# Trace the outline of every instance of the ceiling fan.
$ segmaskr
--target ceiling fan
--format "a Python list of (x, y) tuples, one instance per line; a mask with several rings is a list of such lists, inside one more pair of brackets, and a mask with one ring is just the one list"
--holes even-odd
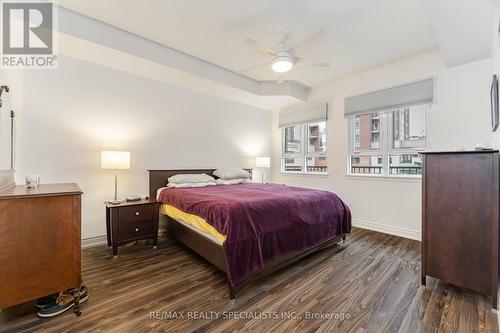
[(297, 56), (320, 42), (326, 37), (327, 33), (326, 31), (320, 30), (293, 46), (288, 47), (288, 35), (282, 33), (279, 37), (280, 45), (278, 49), (274, 50), (250, 38), (245, 39), (244, 42), (258, 51), (271, 57), (270, 61), (260, 65), (254, 66), (238, 71), (238, 73), (242, 73), (259, 68), (270, 66), (273, 71), (277, 73), (283, 73), (287, 72), (293, 68), (300, 67), (329, 67), (330, 63), (312, 59), (308, 59)]

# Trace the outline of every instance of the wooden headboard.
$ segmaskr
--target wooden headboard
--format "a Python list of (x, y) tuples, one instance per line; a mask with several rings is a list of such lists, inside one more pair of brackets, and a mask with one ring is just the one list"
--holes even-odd
[[(150, 199), (155, 199), (158, 189), (166, 186), (168, 178), (177, 174), (200, 174), (204, 173), (211, 176), (218, 178), (211, 174), (217, 169), (176, 169), (172, 170), (148, 170), (149, 174), (149, 195)], [(252, 174), (252, 169), (243, 169), (245, 170)]]

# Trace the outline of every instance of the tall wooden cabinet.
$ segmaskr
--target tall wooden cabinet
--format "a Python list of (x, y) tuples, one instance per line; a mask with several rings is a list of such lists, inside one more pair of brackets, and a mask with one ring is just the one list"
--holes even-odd
[[(17, 186), (0, 192), (0, 309), (80, 286), (81, 278), (81, 191), (77, 184), (48, 184), (39, 186), (34, 189), (28, 189), (24, 186)], [(78, 302), (79, 292), (75, 292), (75, 313), (79, 311)]]
[(426, 276), (430, 276), (455, 285), (477, 291), (490, 296), (493, 308), (497, 309), (499, 247), (499, 151), (451, 151), (449, 152), (423, 152), (422, 205), (422, 284), (426, 284)]

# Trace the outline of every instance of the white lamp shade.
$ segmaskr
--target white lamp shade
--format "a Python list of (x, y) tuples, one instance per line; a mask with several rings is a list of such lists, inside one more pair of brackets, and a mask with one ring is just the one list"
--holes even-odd
[(130, 152), (122, 151), (102, 151), (101, 156), (101, 169), (111, 169), (115, 170), (126, 169), (130, 169)]
[(292, 69), (293, 65), (292, 61), (288, 59), (279, 59), (273, 62), (271, 67), (273, 71), (279, 73), (283, 73), (288, 71)]
[(270, 157), (256, 157), (255, 166), (257, 168), (270, 168)]

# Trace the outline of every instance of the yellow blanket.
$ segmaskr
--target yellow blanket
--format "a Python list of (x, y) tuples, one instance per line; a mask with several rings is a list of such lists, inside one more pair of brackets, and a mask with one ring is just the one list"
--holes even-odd
[(160, 207), (160, 213), (168, 216), (174, 219), (179, 219), (188, 224), (198, 229), (211, 235), (216, 239), (222, 244), (226, 240), (226, 236), (220, 233), (212, 226), (206, 222), (206, 220), (196, 215), (187, 213), (172, 206), (167, 204), (162, 204)]

